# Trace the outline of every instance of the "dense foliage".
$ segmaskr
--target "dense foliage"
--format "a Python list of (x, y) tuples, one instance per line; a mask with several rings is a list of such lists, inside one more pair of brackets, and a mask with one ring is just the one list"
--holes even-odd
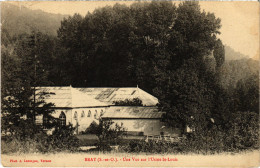
[(123, 126), (123, 124), (120, 125), (116, 123), (115, 125), (114, 122), (110, 120), (104, 120), (100, 119), (99, 124), (95, 132), (95, 133), (98, 138), (98, 142), (97, 146), (98, 150), (103, 151), (111, 150), (111, 146), (112, 144), (117, 145), (120, 140), (125, 132), (126, 130)]
[[(52, 128), (58, 123), (51, 115), (53, 111), (53, 103), (45, 103), (44, 99), (48, 97), (48, 93), (38, 91), (37, 87), (35, 86), (52, 85), (50, 72), (52, 67), (47, 61), (54, 62), (49, 56), (53, 51), (50, 45), (54, 43), (53, 39), (48, 36), (38, 32), (33, 32), (30, 34), (23, 34), (16, 37), (5, 36), (2, 40), (2, 69), (1, 73), (2, 77), (1, 94), (2, 101), (1, 112), (2, 114), (1, 119), (2, 147), (2, 152), (6, 153), (11, 152), (47, 152), (63, 150), (73, 150), (77, 149), (77, 139), (74, 138), (73, 134), (74, 132), (72, 126), (67, 126), (63, 128), (58, 127)], [(39, 115), (45, 115), (55, 123), (48, 124), (49, 129), (53, 128), (54, 132), (51, 136), (46, 133), (41, 126), (36, 123), (36, 117)]]
[(18, 126), (13, 126), (13, 130), (12, 135), (8, 135), (2, 136), (1, 145), (1, 149), (2, 153), (45, 153), (49, 152), (68, 151), (74, 151), (78, 150), (79, 145), (79, 141), (74, 135), (74, 128), (70, 125), (61, 127), (57, 126), (53, 129), (52, 135), (47, 135), (46, 131), (42, 130), (40, 126), (35, 125), (32, 121), (25, 120), (20, 121)]

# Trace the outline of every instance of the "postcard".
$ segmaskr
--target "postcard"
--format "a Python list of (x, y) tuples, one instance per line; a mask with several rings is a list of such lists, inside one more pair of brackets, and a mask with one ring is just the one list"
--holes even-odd
[(1, 163), (3, 167), (258, 167), (260, 162), (259, 147), (259, 2), (246, 1), (94, 1), (1, 1)]

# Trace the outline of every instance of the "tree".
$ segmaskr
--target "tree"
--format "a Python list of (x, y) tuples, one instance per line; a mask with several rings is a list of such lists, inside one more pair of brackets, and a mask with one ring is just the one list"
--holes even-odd
[(36, 86), (42, 85), (48, 83), (47, 77), (47, 73), (39, 63), (41, 59), (44, 59), (42, 48), (43, 44), (41, 43), (42, 35), (38, 33), (30, 35), (23, 35), (18, 38), (15, 44), (15, 50), (11, 53), (6, 52), (3, 54), (2, 65), (2, 84), (1, 88), (2, 94), (2, 115), (3, 113), (2, 122), (2, 131), (12, 133), (16, 131), (16, 129), (23, 120), (31, 120), (30, 122), (35, 124), (35, 119), (37, 115), (42, 114), (46, 114), (48, 115), (54, 111), (50, 108), (52, 104), (48, 104), (44, 102), (45, 93), (37, 91)]
[(98, 138), (99, 141), (97, 146), (99, 150), (103, 151), (103, 152), (111, 149), (111, 145), (113, 144), (117, 145), (121, 138), (123, 134), (126, 130), (123, 126), (122, 122), (121, 125), (116, 124), (115, 125), (113, 121), (109, 120), (102, 120), (102, 118), (100, 118), (98, 127), (96, 128), (95, 129), (96, 132), (95, 133)]
[[(31, 34), (24, 34), (14, 38), (14, 42), (7, 44), (7, 46), (2, 53), (1, 65), (2, 69), (1, 74), (2, 79), (1, 84), (2, 115), (1, 120), (1, 131), (3, 136), (2, 143), (11, 148), (5, 148), (4, 152), (48, 152), (52, 150), (75, 150), (78, 146), (78, 140), (73, 135), (74, 129), (71, 125), (62, 127), (57, 126), (57, 121), (50, 115), (53, 111), (53, 103), (46, 103), (45, 98), (50, 94), (43, 91), (37, 86), (47, 85), (51, 85), (49, 72), (53, 71), (51, 65), (55, 59), (52, 57), (54, 52), (55, 44), (55, 39), (43, 34), (35, 32)], [(48, 123), (47, 127), (52, 129), (55, 125), (54, 134), (50, 136), (41, 128), (44, 128), (36, 123), (36, 116), (43, 115), (51, 119), (54, 123)]]
[[(202, 60), (202, 58), (210, 54), (214, 47), (216, 42), (217, 38), (216, 39), (217, 34), (220, 34), (219, 30), (221, 26), (220, 23), (220, 19), (215, 17), (214, 13), (206, 13), (204, 10), (202, 13), (198, 2), (184, 2), (179, 5), (177, 12), (177, 17), (174, 24), (173, 28), (176, 32), (176, 37), (172, 38), (170, 43), (173, 48), (171, 49), (175, 49), (174, 53), (176, 54), (177, 60), (186, 60), (190, 58), (193, 58)], [(182, 62), (177, 61), (177, 64), (181, 65)]]
[(188, 126), (195, 129), (198, 134), (200, 134), (206, 130), (204, 129), (208, 129), (208, 123), (210, 125), (211, 111), (213, 104), (213, 99), (214, 95), (207, 85), (200, 77), (198, 72), (195, 68), (196, 64), (194, 60), (191, 60), (186, 62), (183, 66), (168, 76), (166, 87), (161, 87), (154, 90), (160, 97), (160, 105), (163, 109), (162, 110), (167, 112), (166, 118), (168, 122), (171, 126), (175, 126), (180, 124), (184, 127)]
[(247, 79), (242, 79), (238, 81), (237, 86), (234, 92), (234, 97), (235, 103), (237, 106), (235, 109), (235, 111), (247, 111), (254, 112), (258, 114), (259, 114), (259, 83), (258, 74), (252, 74), (252, 75), (246, 78)]
[(222, 40), (218, 39), (214, 48), (213, 54), (216, 61), (216, 67), (218, 68), (223, 65), (223, 64), (225, 60), (225, 50), (224, 46), (221, 41)]
[(156, 86), (153, 90), (155, 94), (160, 100), (160, 105), (167, 113), (167, 118), (170, 124), (181, 123), (183, 126), (187, 124), (195, 129), (197, 134), (201, 134), (211, 127), (212, 110), (214, 105), (215, 90), (217, 86), (216, 76), (215, 73), (208, 68), (206, 59), (212, 52), (218, 40), (215, 35), (219, 34), (220, 23), (220, 19), (216, 19), (213, 13), (201, 12), (198, 2), (182, 2), (176, 10), (177, 17), (172, 27), (174, 33), (171, 37), (168, 43), (171, 52), (169, 66), (163, 66), (168, 68), (167, 69), (159, 68), (156, 71)]
[(259, 148), (259, 114), (254, 112), (244, 111), (242, 112), (237, 112), (233, 114), (232, 123), (233, 121), (232, 127), (231, 129), (233, 134), (234, 140), (234, 147), (239, 149), (258, 148)]
[[(112, 7), (108, 7), (97, 9), (93, 13), (89, 13), (84, 17), (77, 15), (64, 20), (58, 32), (60, 41), (63, 46), (68, 49), (68, 57), (75, 67), (73, 73), (75, 77), (81, 75), (80, 79), (75, 80), (77, 86), (119, 86), (129, 86), (138, 84), (140, 87), (158, 97), (162, 106), (169, 116), (178, 116), (182, 118), (183, 122), (192, 122), (190, 116), (200, 115), (194, 119), (204, 118), (204, 126), (205, 128), (211, 116), (211, 111), (213, 107), (214, 88), (216, 87), (216, 79), (215, 72), (208, 69), (206, 58), (215, 50), (215, 59), (218, 66), (223, 63), (223, 53), (217, 50), (222, 46), (221, 40), (217, 38), (221, 26), (220, 19), (215, 17), (214, 13), (207, 13), (201, 10), (198, 2), (184, 2), (177, 6), (171, 2), (152, 2), (150, 3), (134, 3), (129, 7), (117, 4)], [(74, 64), (78, 53), (82, 53), (79, 64)], [(85, 64), (83, 74), (79, 68), (81, 64)], [(74, 43), (75, 39), (79, 40)], [(86, 79), (87, 83), (83, 83)]]
[(92, 134), (96, 134), (99, 130), (99, 124), (94, 121), (90, 124), (90, 125), (85, 131), (84, 133), (83, 131), (83, 134), (86, 133)]

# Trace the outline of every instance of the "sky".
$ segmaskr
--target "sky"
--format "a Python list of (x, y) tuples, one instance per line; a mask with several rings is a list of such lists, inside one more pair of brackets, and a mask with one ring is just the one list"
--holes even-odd
[[(221, 34), (219, 37), (223, 43), (231, 47), (236, 51), (238, 51), (245, 55), (259, 59), (259, 8), (260, 6), (258, 2), (242, 1), (233, 2), (231, 1), (220, 2), (214, 1), (200, 1), (201, 9), (207, 12), (213, 12), (215, 16), (221, 19), (222, 26), (220, 30)], [(74, 13), (78, 13), (84, 16), (89, 12), (93, 12), (97, 8), (103, 7), (109, 5), (113, 5), (116, 3), (130, 5), (135, 1), (37, 1), (32, 2), (26, 1), (28, 2), (15, 2), (23, 5), (31, 9), (35, 10), (39, 9), (46, 12), (50, 13), (61, 14), (66, 14), (73, 15)], [(180, 2), (172, 2), (178, 4)]]

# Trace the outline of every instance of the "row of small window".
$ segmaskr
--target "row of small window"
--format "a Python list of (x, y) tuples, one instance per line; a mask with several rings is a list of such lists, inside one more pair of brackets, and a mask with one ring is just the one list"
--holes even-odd
[[(77, 111), (75, 111), (74, 115), (74, 119), (77, 119), (78, 117)], [(95, 111), (94, 118), (97, 119), (98, 117), (97, 118), (98, 114), (97, 110), (95, 110)], [(85, 114), (84, 109), (81, 114), (81, 118), (84, 118), (85, 116)], [(87, 117), (91, 117), (91, 110), (89, 110), (88, 113)], [(100, 115), (104, 114), (103, 113), (103, 110), (102, 109)]]

